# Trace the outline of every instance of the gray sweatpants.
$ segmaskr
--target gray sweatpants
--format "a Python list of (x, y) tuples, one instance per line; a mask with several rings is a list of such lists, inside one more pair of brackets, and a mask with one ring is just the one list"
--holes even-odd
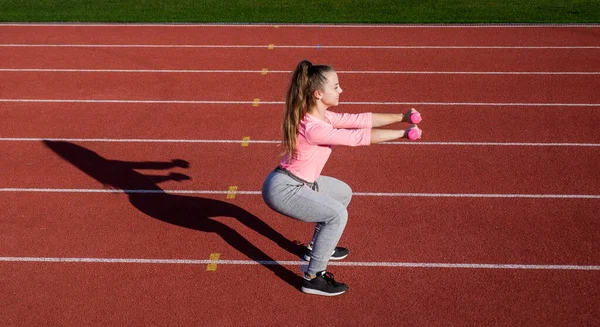
[(346, 208), (350, 202), (352, 195), (352, 189), (345, 183), (332, 177), (320, 176), (317, 180), (318, 189), (314, 190), (309, 186), (296, 179), (282, 172), (275, 170), (268, 175), (262, 187), (262, 195), (265, 202), (270, 208), (279, 213), (298, 220), (317, 223), (315, 229), (312, 241), (313, 247), (311, 258), (308, 268), (307, 273), (313, 275), (320, 271), (326, 270), (330, 258), (345, 228), (348, 216)]

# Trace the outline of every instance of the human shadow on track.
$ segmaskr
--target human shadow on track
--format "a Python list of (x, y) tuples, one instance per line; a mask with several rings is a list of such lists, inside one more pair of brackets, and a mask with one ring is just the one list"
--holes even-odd
[(130, 162), (106, 159), (91, 150), (69, 142), (43, 140), (44, 144), (59, 156), (102, 184), (115, 189), (123, 190), (127, 194), (132, 205), (139, 210), (149, 216), (171, 224), (196, 230), (218, 234), (229, 244), (252, 260), (260, 263), (288, 283), (296, 288), (300, 285), (301, 277), (283, 266), (278, 264), (266, 254), (233, 229), (211, 218), (216, 217), (233, 217), (248, 227), (273, 241), (289, 252), (299, 256), (301, 249), (299, 245), (289, 240), (257, 217), (242, 208), (227, 202), (205, 198), (165, 193), (157, 184), (164, 181), (173, 180), (178, 181), (190, 179), (187, 175), (174, 173), (164, 176), (139, 174), (135, 169), (143, 169), (160, 170), (178, 167), (185, 168), (189, 166), (185, 160), (174, 160), (170, 162)]

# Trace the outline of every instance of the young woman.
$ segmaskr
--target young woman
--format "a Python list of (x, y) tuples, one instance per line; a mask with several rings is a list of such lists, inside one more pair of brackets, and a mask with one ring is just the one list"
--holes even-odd
[(329, 260), (337, 260), (345, 258), (349, 250), (336, 246), (346, 225), (348, 214), (346, 209), (351, 200), (352, 190), (347, 184), (334, 178), (320, 175), (334, 145), (356, 146), (373, 144), (405, 137), (410, 133), (420, 137), (422, 131), (415, 125), (406, 130), (376, 129), (378, 127), (398, 122), (415, 123), (420, 115), (416, 110), (412, 109), (405, 114), (381, 114), (375, 113), (347, 114), (330, 112), (328, 108), (337, 106), (342, 92), (336, 72), (328, 65), (313, 65), (308, 61), (301, 61), (295, 69), (287, 94), (283, 124), (283, 157), (278, 167), (267, 176), (262, 188), (262, 195), (265, 202), (270, 208), (279, 213), (303, 221), (316, 223), (313, 239), (308, 245), (306, 259), (310, 260), (301, 289), (305, 293), (329, 296), (339, 295), (348, 290), (347, 285), (336, 281), (331, 273), (326, 271)]

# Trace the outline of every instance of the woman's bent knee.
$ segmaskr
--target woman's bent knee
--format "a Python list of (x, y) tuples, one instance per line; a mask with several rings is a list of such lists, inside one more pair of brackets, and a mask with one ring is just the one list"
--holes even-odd
[(339, 208), (339, 209), (335, 211), (335, 213), (330, 221), (326, 222), (328, 224), (333, 224), (340, 225), (340, 227), (344, 227), (347, 223), (348, 217), (348, 213), (345, 207), (343, 208)]

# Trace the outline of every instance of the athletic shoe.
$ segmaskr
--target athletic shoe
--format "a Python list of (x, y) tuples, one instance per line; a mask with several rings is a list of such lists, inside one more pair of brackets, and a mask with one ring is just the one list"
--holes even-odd
[(348, 286), (343, 283), (336, 282), (332, 273), (324, 271), (321, 271), (316, 274), (317, 277), (311, 280), (304, 277), (301, 291), (305, 293), (310, 294), (326, 296), (336, 296), (342, 294), (348, 290)]
[[(330, 260), (341, 260), (345, 258), (349, 255), (349, 251), (347, 248), (341, 247), (336, 247), (333, 252), (330, 258)], [(312, 246), (308, 245), (304, 247), (304, 253), (302, 258), (306, 261), (310, 261), (311, 260), (311, 256)]]

